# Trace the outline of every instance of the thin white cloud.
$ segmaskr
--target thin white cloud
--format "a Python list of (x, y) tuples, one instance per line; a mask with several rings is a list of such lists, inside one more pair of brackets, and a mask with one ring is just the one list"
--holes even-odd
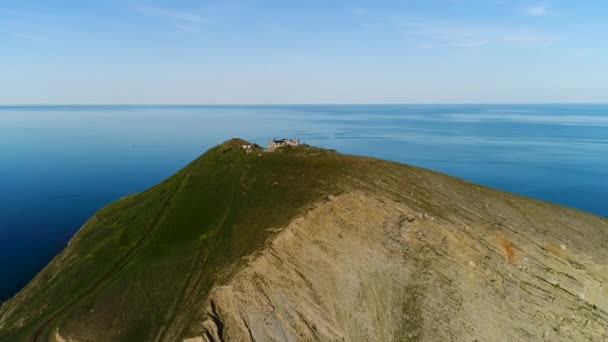
[(40, 35), (22, 32), (11, 32), (10, 34), (14, 37), (30, 41), (39, 42), (48, 42), (48, 43), (52, 42), (56, 42), (56, 40), (52, 39), (52, 38)]
[(439, 20), (432, 18), (419, 18), (391, 13), (361, 10), (357, 10), (352, 13), (361, 19), (361, 25), (365, 30), (379, 34), (400, 36), (413, 41), (421, 48), (446, 47), (461, 48), (472, 48), (496, 45), (519, 47), (543, 47), (558, 41), (559, 37), (532, 29), (528, 29), (521, 27), (514, 27), (496, 26), (489, 24), (478, 24), (467, 22), (459, 22), (443, 20)]
[(209, 23), (209, 21), (201, 15), (194, 12), (177, 10), (170, 9), (157, 7), (145, 6), (135, 7), (135, 11), (141, 14), (167, 19), (172, 21), (176, 25), (184, 26), (189, 25), (204, 25)]
[(174, 24), (173, 27), (178, 30), (186, 32), (199, 32), (201, 31), (201, 27), (196, 25), (185, 24), (181, 24), (177, 23), (179, 24)]
[(548, 6), (546, 5), (538, 5), (536, 6), (529, 7), (524, 10), (524, 14), (531, 16), (544, 16), (548, 14)]
[(16, 15), (9, 15), (1, 20), (0, 21), (0, 33), (5, 34), (14, 38), (34, 42), (58, 42), (57, 37), (61, 36), (62, 31), (57, 24), (47, 18), (40, 16), (18, 14)]

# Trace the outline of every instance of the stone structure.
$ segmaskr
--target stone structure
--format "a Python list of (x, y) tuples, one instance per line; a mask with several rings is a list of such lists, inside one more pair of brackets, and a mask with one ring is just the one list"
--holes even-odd
[(300, 140), (298, 139), (282, 139), (278, 140), (274, 139), (269, 144), (268, 149), (269, 151), (273, 151), (277, 148), (284, 146), (296, 146), (300, 145)]
[(249, 144), (243, 144), (245, 145), (241, 145), (240, 148), (244, 150), (247, 154), (251, 153), (253, 150), (253, 145)]

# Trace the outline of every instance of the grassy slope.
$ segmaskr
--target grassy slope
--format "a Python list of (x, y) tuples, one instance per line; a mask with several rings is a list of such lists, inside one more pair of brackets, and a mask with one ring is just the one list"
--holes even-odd
[[(179, 334), (186, 325), (193, 306), (188, 304), (201, 300), (212, 285), (227, 275), (225, 271), (234, 261), (256, 250), (269, 237), (269, 228), (283, 226), (302, 208), (335, 189), (342, 170), (347, 167), (345, 159), (334, 153), (311, 148), (285, 149), (277, 153), (247, 154), (238, 148), (242, 141), (232, 140), (212, 149), (168, 179), (144, 192), (120, 200), (102, 209), (88, 221), (66, 249), (41, 272), (30, 285), (0, 311), (0, 340), (40, 339), (55, 331), (56, 327), (85, 338), (90, 334), (102, 331), (111, 340), (147, 340), (170, 333)], [(314, 153), (316, 158), (307, 158)]]

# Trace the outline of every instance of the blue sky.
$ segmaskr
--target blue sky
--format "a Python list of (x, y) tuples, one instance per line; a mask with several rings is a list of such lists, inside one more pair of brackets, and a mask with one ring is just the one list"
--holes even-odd
[(98, 1), (40, 1), (17, 0), (0, 2), (0, 104), (147, 104), (332, 103), (457, 103), (608, 102), (608, 1), (401, 0), (400, 1), (366, 0), (249, 1), (243, 0), (187, 1), (116, 0)]

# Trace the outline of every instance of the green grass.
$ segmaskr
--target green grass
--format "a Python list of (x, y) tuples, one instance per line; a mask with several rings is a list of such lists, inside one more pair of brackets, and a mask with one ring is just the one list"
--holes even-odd
[(190, 330), (195, 317), (200, 317), (203, 302), (212, 287), (227, 281), (244, 262), (242, 258), (258, 251), (273, 233), (272, 229), (282, 227), (325, 196), (345, 191), (356, 190), (406, 203), (412, 208), (459, 226), (462, 222), (460, 218), (470, 217), (484, 223), (485, 202), (500, 201), (530, 213), (550, 207), (562, 214), (580, 215), (573, 210), (486, 188), (429, 170), (368, 158), (341, 155), (335, 152), (306, 146), (282, 148), (270, 154), (257, 150), (249, 154), (239, 148), (245, 141), (233, 139), (210, 150), (169, 178), (144, 192), (126, 197), (103, 208), (91, 218), (73, 239), (70, 245), (47, 266), (27, 287), (0, 309), (0, 341), (45, 340), (58, 329), (79, 340), (143, 341), (193, 336)]
[(232, 140), (212, 149), (168, 179), (142, 193), (119, 200), (103, 208), (88, 221), (71, 243), (32, 283), (26, 295), (8, 304), (18, 307), (12, 314), (3, 314), (8, 323), (0, 333), (0, 341), (42, 338), (58, 328), (83, 335), (96, 331), (106, 331), (113, 340), (152, 340), (163, 326), (170, 326), (172, 335), (188, 328), (189, 318), (196, 314), (196, 303), (201, 303), (213, 285), (226, 279), (242, 258), (260, 248), (271, 233), (269, 228), (281, 227), (308, 205), (334, 191), (347, 166), (347, 160), (336, 153), (310, 147), (284, 148), (272, 153), (255, 152), (248, 154), (238, 148), (242, 141)]

